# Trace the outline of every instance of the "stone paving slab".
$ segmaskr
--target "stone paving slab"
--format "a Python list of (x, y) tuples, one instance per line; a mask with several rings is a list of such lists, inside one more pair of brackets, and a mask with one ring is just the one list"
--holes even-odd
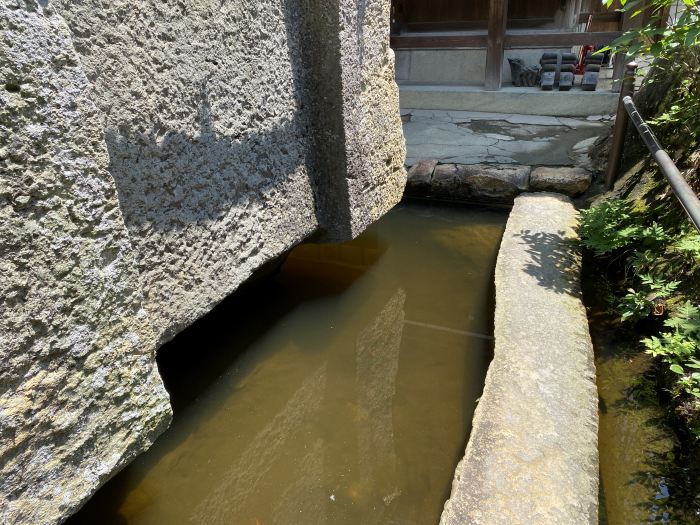
[(580, 259), (574, 244), (577, 213), (569, 199), (561, 195), (544, 193), (517, 196), (503, 237), (496, 268), (495, 352), (473, 421), (471, 436), (464, 457), (457, 467), (450, 498), (446, 504), (440, 521), (442, 525), (485, 524), (598, 524), (598, 452), (597, 448), (598, 402), (593, 354), (586, 313), (579, 295)]
[(595, 119), (477, 112), (403, 109), (401, 114), (410, 116), (410, 121), (403, 123), (407, 152), (406, 164), (410, 166), (423, 159), (435, 159), (442, 163), (470, 164), (503, 163), (536, 165), (577, 166), (587, 167), (591, 162), (579, 151), (582, 143), (592, 145), (598, 137), (608, 133), (613, 118), (609, 115), (597, 115)]

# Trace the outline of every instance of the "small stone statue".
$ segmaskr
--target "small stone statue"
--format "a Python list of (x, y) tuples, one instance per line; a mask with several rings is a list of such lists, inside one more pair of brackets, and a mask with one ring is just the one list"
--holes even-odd
[(510, 65), (512, 81), (514, 85), (519, 87), (524, 86), (536, 86), (539, 74), (539, 67), (535, 66), (526, 66), (523, 60), (519, 58), (509, 58), (508, 61)]

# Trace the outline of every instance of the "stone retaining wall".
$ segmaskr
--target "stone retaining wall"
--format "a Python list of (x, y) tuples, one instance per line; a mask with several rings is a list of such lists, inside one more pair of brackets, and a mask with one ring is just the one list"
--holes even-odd
[(416, 163), (409, 169), (405, 197), (430, 198), (444, 200), (468, 202), (472, 201), (511, 204), (519, 194), (529, 191), (547, 191), (560, 193), (570, 196), (576, 196), (585, 192), (591, 184), (592, 176), (590, 172), (582, 168), (564, 166), (558, 167), (537, 167), (508, 164), (485, 164), (473, 165), (451, 164), (440, 164), (435, 160), (424, 160)]

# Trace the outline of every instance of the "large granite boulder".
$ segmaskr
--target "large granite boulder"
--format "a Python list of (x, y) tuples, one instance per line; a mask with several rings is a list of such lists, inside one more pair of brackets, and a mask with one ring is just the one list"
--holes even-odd
[(104, 3), (97, 0), (8, 0), (0, 5), (0, 74), (0, 287), (3, 299), (0, 320), (0, 523), (57, 523), (74, 511), (106, 480), (151, 443), (170, 421), (168, 398), (155, 367), (155, 349), (212, 308), (262, 265), (313, 234), (330, 241), (353, 238), (400, 200), (405, 184), (404, 147), (388, 32), (389, 0), (323, 2), (294, 0), (163, 2)]
[(168, 397), (155, 366), (156, 337), (147, 312), (134, 253), (122, 215), (115, 186), (109, 172), (109, 159), (99, 111), (90, 97), (88, 81), (71, 44), (70, 33), (60, 16), (22, 9), (0, 9), (4, 38), (0, 59), (0, 203), (0, 524), (56, 523), (81, 504), (103, 482), (151, 444), (168, 425), (171, 415)]

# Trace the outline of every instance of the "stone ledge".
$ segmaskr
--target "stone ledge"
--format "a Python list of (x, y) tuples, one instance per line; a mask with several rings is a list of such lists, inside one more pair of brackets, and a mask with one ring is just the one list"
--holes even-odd
[(538, 167), (533, 170), (530, 177), (530, 188), (534, 191), (551, 191), (564, 194), (571, 197), (579, 195), (585, 192), (590, 186), (592, 179), (591, 173), (582, 168), (568, 167)]
[(620, 94), (607, 91), (546, 92), (537, 87), (529, 88), (505, 87), (498, 91), (485, 91), (482, 87), (466, 86), (401, 84), (400, 89), (400, 107), (430, 110), (447, 110), (476, 111), (500, 113), (513, 113), (537, 115), (583, 117), (615, 113)]
[(456, 164), (439, 164), (436, 159), (419, 161), (409, 169), (404, 197), (429, 198), (462, 202), (512, 203), (519, 194), (529, 191), (547, 191), (573, 196), (579, 195), (587, 190), (592, 180), (591, 174), (582, 168), (562, 167), (537, 167), (509, 164), (480, 164), (476, 165)]
[(579, 292), (580, 258), (575, 244), (577, 213), (568, 197), (548, 193), (529, 193), (517, 197), (502, 240), (496, 270), (495, 353), (487, 375), (484, 389), (474, 416), (471, 435), (464, 457), (457, 468), (450, 498), (446, 504), (440, 521), (441, 525), (523, 523), (549, 525), (555, 523), (580, 524), (597, 523), (598, 505), (598, 452), (597, 448), (598, 402), (592, 347), (586, 314)]

